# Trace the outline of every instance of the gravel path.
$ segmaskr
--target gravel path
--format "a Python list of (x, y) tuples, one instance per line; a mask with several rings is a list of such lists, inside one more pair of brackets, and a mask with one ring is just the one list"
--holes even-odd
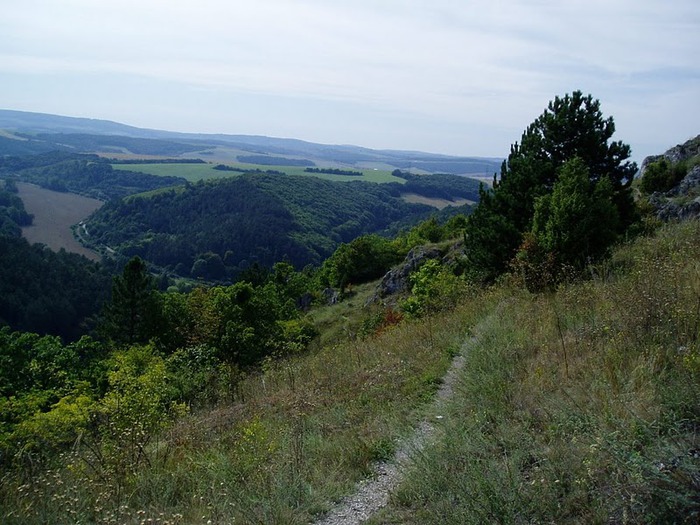
[[(387, 505), (391, 494), (398, 486), (402, 479), (402, 474), (411, 462), (411, 457), (425, 448), (437, 431), (430, 419), (423, 419), (411, 436), (400, 443), (392, 460), (375, 464), (371, 477), (358, 483), (355, 492), (343, 499), (321, 520), (314, 522), (314, 525), (358, 525), (363, 523), (379, 510)], [(432, 403), (428, 408), (428, 413), (432, 415), (433, 420), (442, 418), (441, 412), (446, 402), (452, 397), (455, 383), (465, 363), (464, 354), (473, 341), (472, 337), (461, 347), (461, 354), (454, 358)]]

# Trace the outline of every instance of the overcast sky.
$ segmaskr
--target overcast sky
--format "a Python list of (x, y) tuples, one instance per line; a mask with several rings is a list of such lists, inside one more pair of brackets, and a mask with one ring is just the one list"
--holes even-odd
[(700, 0), (103, 0), (5, 0), (0, 19), (0, 108), (107, 119), (132, 125), (173, 131), (253, 134), (304, 139), (316, 142), (478, 156), (503, 156), (553, 97), (579, 89), (600, 99), (604, 115), (616, 119), (616, 138), (630, 144), (636, 161), (700, 134)]

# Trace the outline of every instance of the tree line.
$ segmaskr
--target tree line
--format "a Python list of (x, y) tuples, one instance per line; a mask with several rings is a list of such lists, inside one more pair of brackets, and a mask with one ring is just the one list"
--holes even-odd
[(0, 176), (31, 183), (56, 191), (77, 193), (107, 201), (123, 197), (131, 194), (184, 184), (186, 180), (178, 177), (162, 177), (124, 170), (114, 170), (109, 161), (96, 155), (67, 153), (58, 151), (53, 151), (37, 155), (0, 157)]
[(309, 173), (342, 175), (349, 176), (363, 176), (363, 173), (359, 171), (339, 169), (340, 168), (305, 168), (305, 172)]

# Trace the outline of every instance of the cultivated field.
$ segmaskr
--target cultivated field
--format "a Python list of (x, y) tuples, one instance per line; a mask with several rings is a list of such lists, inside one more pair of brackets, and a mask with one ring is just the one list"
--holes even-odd
[(27, 212), (34, 215), (33, 225), (22, 229), (23, 235), (30, 243), (41, 243), (56, 251), (63, 248), (67, 251), (81, 254), (93, 260), (100, 260), (100, 255), (95, 252), (84, 247), (73, 237), (71, 227), (84, 219), (104, 204), (99, 200), (85, 197), (74, 194), (51, 191), (32, 184), (18, 183), (19, 195), (23, 201)]
[(477, 202), (466, 199), (456, 199), (452, 201), (445, 199), (425, 197), (417, 194), (408, 193), (402, 195), (402, 199), (408, 203), (419, 204), (425, 204), (440, 209), (450, 206), (461, 206), (467, 204), (473, 205)]
[[(160, 176), (172, 176), (181, 177), (191, 182), (216, 178), (239, 176), (240, 172), (214, 169), (215, 164), (173, 163), (156, 164), (152, 163), (142, 164), (113, 164), (112, 168), (140, 172)], [(259, 170), (263, 171), (272, 170), (282, 172), (289, 175), (299, 175), (312, 176), (327, 180), (347, 182), (355, 180), (363, 180), (368, 182), (383, 183), (394, 182), (405, 183), (404, 179), (392, 176), (390, 171), (369, 169), (362, 170), (363, 176), (353, 176), (317, 173), (308, 173), (304, 171), (305, 167), (291, 166), (275, 166), (235, 163), (224, 163), (229, 166), (246, 170)]]

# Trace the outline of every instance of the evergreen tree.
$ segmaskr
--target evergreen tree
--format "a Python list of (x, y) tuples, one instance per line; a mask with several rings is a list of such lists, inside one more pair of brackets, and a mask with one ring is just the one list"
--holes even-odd
[(525, 131), (520, 142), (513, 145), (507, 160), (502, 165), (500, 180), (494, 182), (494, 189), (489, 191), (482, 188), (480, 204), (470, 218), (466, 246), (468, 263), (473, 276), (487, 281), (504, 272), (522, 241), (524, 233), (530, 230), (537, 198), (551, 193), (564, 163), (577, 156), (586, 167), (591, 183), (608, 178), (611, 186), (611, 197), (619, 217), (617, 232), (620, 233), (637, 218), (630, 190), (630, 185), (637, 170), (636, 164), (629, 161), (630, 147), (619, 141), (609, 142), (616, 129), (612, 117), (604, 118), (601, 114), (599, 101), (576, 91), (549, 103), (547, 109)]
[(102, 331), (106, 337), (118, 343), (129, 345), (146, 342), (157, 333), (160, 315), (160, 311), (154, 279), (149, 273), (145, 262), (138, 257), (133, 257), (126, 265), (121, 275), (113, 277), (111, 302), (105, 307), (102, 326)]
[(591, 184), (588, 169), (581, 158), (576, 157), (565, 163), (551, 194), (539, 198), (536, 203), (533, 224), (533, 233), (539, 245), (546, 251), (552, 253), (557, 263), (581, 268), (587, 260), (600, 258), (617, 237), (618, 213), (613, 201), (612, 183), (607, 177)]

